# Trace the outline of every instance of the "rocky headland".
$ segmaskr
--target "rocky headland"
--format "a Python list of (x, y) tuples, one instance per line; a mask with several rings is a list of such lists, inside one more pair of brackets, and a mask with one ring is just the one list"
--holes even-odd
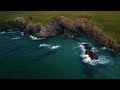
[[(106, 47), (115, 51), (116, 52), (120, 52), (120, 44), (105, 34), (102, 29), (98, 24), (98, 23), (91, 19), (83, 18), (78, 18), (74, 20), (72, 20), (69, 18), (62, 16), (52, 16), (54, 17), (50, 17), (46, 23), (42, 24), (40, 22), (34, 23), (30, 21), (35, 18), (31, 17), (31, 18), (18, 17), (14, 18), (8, 21), (3, 22), (2, 21), (0, 25), (1, 29), (2, 30), (7, 32), (10, 31), (21, 31), (25, 33), (23, 34), (27, 34), (32, 35), (38, 37), (45, 37), (45, 38), (49, 37), (63, 34), (65, 39), (71, 37), (73, 35), (82, 35), (86, 34), (88, 35), (95, 41), (100, 45), (104, 47)], [(90, 53), (92, 55), (89, 49), (86, 53)], [(93, 55), (95, 56), (97, 55)], [(96, 58), (98, 57), (94, 57)]]

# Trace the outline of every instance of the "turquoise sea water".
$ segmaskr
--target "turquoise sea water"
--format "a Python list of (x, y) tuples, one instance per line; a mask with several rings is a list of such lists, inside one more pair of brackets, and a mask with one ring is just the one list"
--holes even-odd
[[(0, 32), (0, 79), (111, 79), (115, 79), (120, 78), (120, 54), (117, 54), (108, 49), (101, 47), (89, 37), (87, 36), (79, 36), (81, 37), (76, 36), (72, 38), (66, 39), (63, 38), (63, 36), (59, 36), (51, 37), (47, 39), (38, 39), (32, 36), (26, 36), (19, 32), (14, 32), (8, 33)], [(95, 51), (99, 57), (99, 59), (100, 60), (89, 63), (84, 62), (88, 59), (83, 59), (83, 53), (84, 51), (82, 50), (81, 43), (88, 43), (92, 45), (93, 47), (93, 51)]]

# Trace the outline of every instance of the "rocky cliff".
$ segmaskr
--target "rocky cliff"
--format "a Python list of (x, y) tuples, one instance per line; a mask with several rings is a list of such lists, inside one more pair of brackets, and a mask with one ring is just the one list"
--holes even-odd
[(66, 37), (70, 37), (72, 35), (77, 34), (75, 35), (87, 34), (95, 41), (102, 46), (104, 46), (114, 50), (117, 52), (120, 52), (120, 44), (115, 41), (108, 36), (103, 33), (105, 32), (103, 32), (101, 27), (94, 21), (90, 19), (84, 18), (79, 18), (75, 20), (70, 20), (72, 19), (62, 16), (52, 16), (54, 17), (50, 17), (48, 21), (46, 23), (42, 24), (40, 22), (36, 23), (32, 23), (30, 19), (26, 19), (23, 17), (18, 17), (14, 18), (11, 20), (1, 23), (1, 26), (2, 30), (7, 31), (14, 31), (18, 30), (22, 31), (26, 34), (35, 35), (33, 36), (40, 37), (48, 37), (57, 35), (64, 34), (65, 39)]

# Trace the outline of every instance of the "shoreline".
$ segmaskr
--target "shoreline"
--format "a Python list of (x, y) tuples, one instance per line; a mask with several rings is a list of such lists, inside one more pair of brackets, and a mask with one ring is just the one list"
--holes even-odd
[(0, 26), (1, 26), (1, 30), (9, 32), (14, 31), (21, 31), (25, 33), (23, 34), (27, 34), (32, 35), (39, 38), (40, 37), (44, 38), (54, 36), (63, 34), (65, 38), (68, 38), (75, 34), (79, 35), (78, 36), (82, 34), (84, 35), (85, 34), (89, 35), (90, 37), (100, 45), (104, 47), (106, 47), (110, 49), (112, 49), (117, 52), (120, 52), (120, 44), (105, 34), (104, 33), (102, 30), (102, 29), (98, 24), (97, 22), (91, 19), (83, 18), (76, 18), (75, 20), (71, 20), (70, 18), (63, 16), (52, 16), (54, 17), (50, 17), (46, 23), (42, 24), (39, 22), (36, 23), (32, 23), (30, 19), (27, 19), (23, 17), (17, 17), (10, 20), (2, 23)]

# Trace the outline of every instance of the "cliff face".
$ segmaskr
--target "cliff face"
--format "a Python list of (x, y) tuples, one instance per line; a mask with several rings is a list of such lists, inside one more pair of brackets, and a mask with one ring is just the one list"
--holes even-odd
[(87, 18), (80, 18), (82, 19), (78, 19), (76, 20), (76, 24), (78, 24), (79, 28), (81, 28), (83, 32), (89, 35), (90, 36), (98, 43), (102, 46), (104, 46), (114, 50), (118, 52), (120, 52), (120, 44), (115, 41), (108, 36), (104, 34), (105, 33), (101, 30), (103, 29), (99, 27), (95, 21), (86, 19)]
[(31, 22), (32, 21), (26, 19), (22, 17), (17, 17), (9, 21), (2, 23), (2, 26), (3, 30), (11, 31), (14, 30), (20, 30), (24, 32), (26, 34), (28, 34), (33, 35), (37, 37), (46, 37), (58, 35), (60, 34), (64, 34), (65, 38), (66, 37), (70, 36), (74, 34), (80, 35), (81, 33), (85, 33), (92, 37), (96, 42), (103, 46), (107, 47), (111, 49), (113, 49), (118, 52), (120, 52), (120, 44), (114, 41), (114, 40), (107, 36), (102, 32), (102, 28), (99, 27), (96, 22), (90, 19), (84, 18), (79, 18), (75, 20), (74, 21), (66, 17), (62, 16), (54, 16), (50, 18), (47, 23), (46, 23), (42, 25), (41, 23), (37, 23), (35, 24)]
[(66, 33), (67, 32), (75, 34), (78, 34), (80, 32), (78, 31), (77, 31), (73, 21), (72, 20), (62, 16), (57, 17), (59, 16), (53, 16), (55, 17), (51, 17), (48, 21), (48, 22), (43, 25), (41, 25), (41, 30), (38, 34), (38, 38), (39, 36), (44, 37), (49, 36), (53, 36)]
[(23, 17), (18, 17), (11, 19), (11, 20), (0, 23), (1, 25), (2, 30), (6, 31), (10, 31), (23, 30), (26, 26), (28, 24), (28, 20)]
[(23, 32), (26, 34), (35, 35), (37, 35), (41, 30), (41, 23), (35, 23), (37, 24), (29, 23), (28, 23), (25, 28)]

